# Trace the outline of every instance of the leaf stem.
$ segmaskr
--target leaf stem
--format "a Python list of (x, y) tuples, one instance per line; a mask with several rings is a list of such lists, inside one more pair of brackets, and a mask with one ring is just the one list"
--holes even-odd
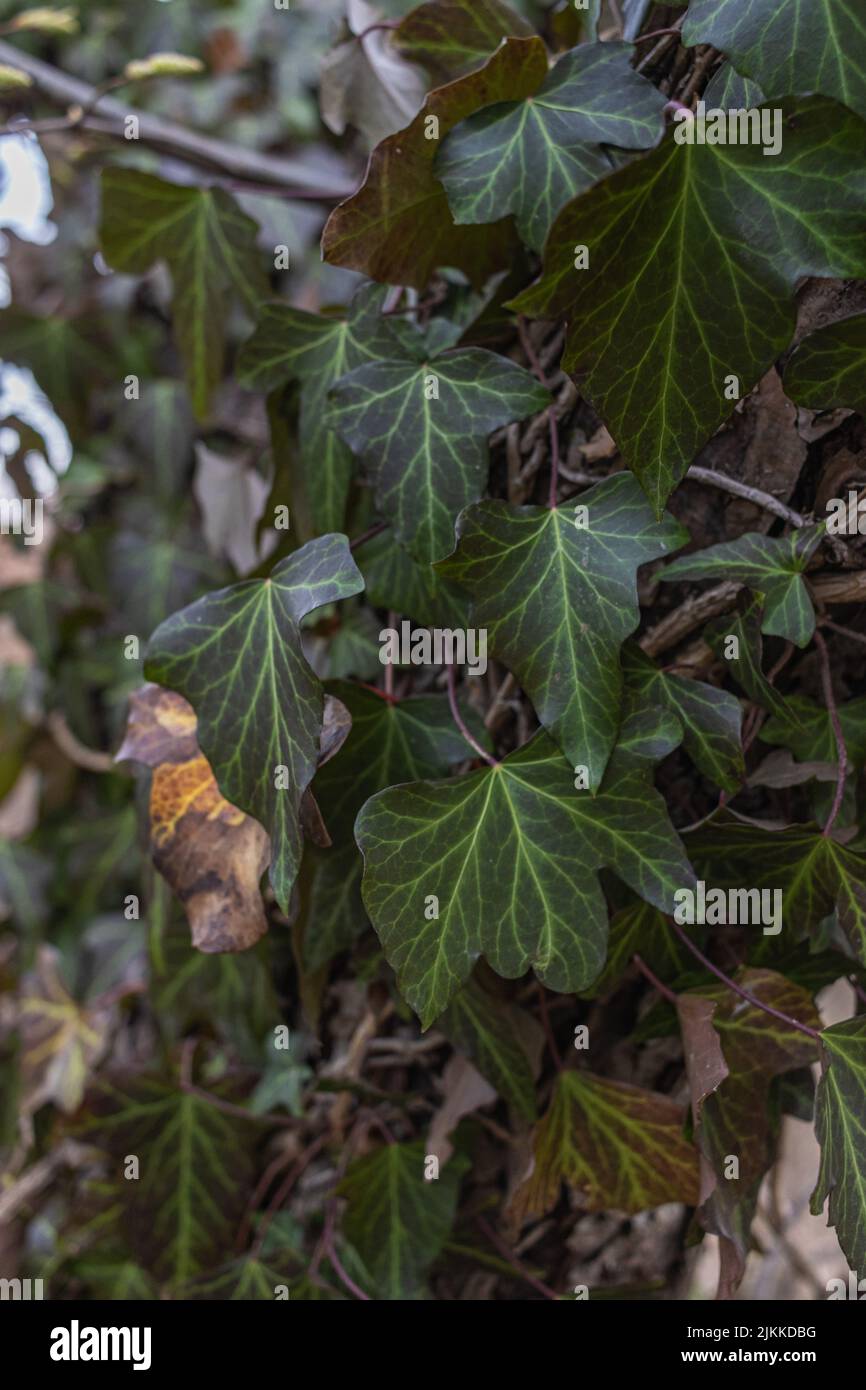
[(353, 552), (388, 528), (386, 522), (379, 522), (357, 537), (349, 542), (349, 549)]
[(549, 408), (548, 412), (551, 448), (551, 466), (549, 490), (549, 509), (556, 509), (557, 503), (560, 457), (558, 426), (555, 413), (555, 406), (553, 403)]
[(484, 749), (471, 733), (461, 715), (456, 698), (456, 677), (454, 665), (449, 665), (447, 669), (448, 695), (452, 716), (458, 729), (465, 740), (479, 756), (492, 767), (497, 767), (501, 764)]
[(822, 1041), (820, 1032), (765, 1003), (752, 993), (736, 983), (708, 958), (673, 919), (668, 919), (673, 930), (688, 949), (700, 963), (736, 994), (751, 1005), (772, 1016), (794, 1030), (800, 1032), (818, 1042)]
[(561, 1301), (560, 1296), (540, 1280), (530, 1273), (516, 1255), (485, 1218), (479, 1215), (476, 1219), (476, 1224), (490, 1242), (526, 1282), (547, 1299), (554, 1301)]
[(848, 758), (846, 745), (833, 689), (829, 657), (827, 646), (821, 633), (816, 629), (814, 639), (819, 655), (823, 691), (836, 743), (838, 758), (838, 771), (836, 789), (830, 812), (822, 832), (824, 837), (829, 837), (842, 805), (848, 768)]
[(670, 1003), (676, 1007), (677, 1001), (677, 995), (655, 975), (639, 954), (635, 953), (632, 959), (639, 970), (656, 990)]

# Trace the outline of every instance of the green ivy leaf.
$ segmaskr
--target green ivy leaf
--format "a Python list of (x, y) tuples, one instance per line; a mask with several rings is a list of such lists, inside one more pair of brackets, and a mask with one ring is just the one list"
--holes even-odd
[[(866, 202), (866, 128), (856, 116), (821, 98), (806, 98), (784, 106), (784, 149), (770, 159), (755, 145), (678, 145), (672, 135), (653, 153), (637, 158), (570, 203), (560, 214), (548, 239), (543, 280), (513, 301), (512, 308), (540, 318), (566, 317), (570, 328), (563, 368), (584, 378), (583, 389), (611, 431), (629, 467), (636, 473), (658, 513), (702, 446), (732, 411), (725, 380), (735, 375), (741, 395), (755, 385), (791, 339), (795, 321), (793, 295), (803, 276), (857, 276), (866, 274), (866, 247), (861, 232)], [(576, 270), (576, 247), (588, 247), (588, 267)], [(833, 186), (833, 216), (827, 217), (827, 190)]]
[[(300, 622), (310, 611), (360, 592), (364, 584), (342, 535), (315, 538), (276, 566), (267, 580), (250, 580), (210, 594), (172, 616), (156, 630), (147, 646), (145, 676), (183, 694), (198, 715), (198, 742), (226, 799), (259, 821), (269, 832), (272, 846), (271, 883), (282, 910), (287, 912), (301, 856), (302, 836), (298, 818), (300, 801), (316, 770), (323, 709), (323, 690), (301, 653)], [(277, 788), (277, 768), (287, 768), (289, 786)]]
[[(634, 954), (639, 954), (643, 960), (663, 982), (676, 981), (694, 965), (694, 959), (670, 927), (666, 917), (659, 909), (641, 900), (634, 900), (611, 917), (607, 957), (603, 972), (584, 993), (585, 997), (593, 998), (606, 994), (632, 965)], [(705, 931), (699, 924), (689, 928), (689, 937), (700, 945)]]
[(800, 92), (815, 92), (838, 100), (866, 118), (866, 19), (858, 0), (793, 0), (781, 7), (776, 0), (691, 0), (681, 35), (685, 45), (711, 44), (726, 54), (738, 71), (758, 82), (768, 100)]
[(510, 36), (529, 37), (534, 32), (530, 24), (501, 0), (430, 0), (419, 5), (402, 19), (392, 34), (392, 42), (406, 58), (424, 67), (437, 84), (451, 81), (472, 71), (486, 61), (503, 40)]
[(175, 333), (190, 385), (195, 413), (200, 419), (206, 415), (212, 392), (222, 377), (228, 289), (233, 289), (253, 315), (269, 289), (256, 249), (257, 226), (223, 189), (175, 185), (155, 176), (132, 169), (115, 167), (103, 171), (100, 240), (105, 259), (115, 270), (141, 275), (160, 259), (168, 264), (174, 284), (173, 312)]
[(510, 1209), (520, 1222), (546, 1213), (556, 1204), (563, 1181), (579, 1193), (583, 1210), (634, 1213), (671, 1202), (695, 1205), (698, 1197), (698, 1153), (683, 1135), (684, 1109), (669, 1097), (573, 1069), (559, 1074), (550, 1107), (534, 1133), (534, 1169), (516, 1194)]
[(746, 533), (734, 541), (722, 543), (677, 559), (663, 571), (661, 578), (666, 581), (694, 578), (730, 579), (744, 584), (764, 594), (765, 600), (761, 631), (766, 634), (782, 637), (800, 647), (806, 646), (816, 628), (814, 610), (802, 576), (824, 535), (824, 523), (794, 531), (786, 537), (774, 538), (757, 533)]
[[(304, 964), (310, 972), (327, 963), (338, 952), (347, 947), (368, 923), (361, 898), (362, 861), (352, 835), (355, 818), (367, 799), (382, 788), (417, 779), (444, 775), (453, 764), (465, 761), (471, 751), (454, 724), (446, 695), (413, 696), (399, 701), (389, 700), (375, 691), (336, 680), (326, 688), (349, 709), (353, 728), (340, 752), (320, 769), (313, 788), (335, 847), (326, 851), (307, 850), (314, 870), (302, 914), (304, 925)], [(487, 741), (483, 726), (475, 713), (465, 708), (462, 714), (479, 741)]]
[(675, 891), (694, 879), (661, 799), (651, 785), (651, 759), (663, 755), (679, 738), (672, 721), (649, 715), (630, 721), (597, 796), (575, 790), (573, 773), (550, 738), (542, 732), (498, 765), (442, 782), (421, 782), (382, 791), (364, 805), (354, 830), (365, 859), (364, 902), (402, 993), (427, 1028), (447, 1006), (482, 952), (499, 975), (515, 979), (532, 966), (540, 979), (554, 990), (573, 992), (592, 984), (604, 962), (609, 916), (596, 874), (606, 866), (648, 901), (670, 912)]
[(385, 292), (376, 286), (364, 285), (356, 292), (346, 318), (317, 315), (279, 303), (264, 304), (254, 333), (241, 350), (238, 366), (239, 383), (251, 390), (269, 392), (297, 379), (301, 384), (299, 425), (300, 453), (314, 526), (318, 533), (342, 528), (352, 471), (352, 453), (325, 421), (328, 392), (336, 381), (356, 368), (392, 354), (399, 340), (395, 329), (380, 315)]
[[(719, 660), (725, 662), (735, 680), (753, 701), (788, 722), (799, 724), (793, 701), (782, 696), (769, 682), (763, 672), (763, 646), (761, 628), (763, 620), (763, 607), (759, 600), (753, 600), (743, 612), (724, 615), (708, 625), (704, 630), (703, 637)], [(738, 656), (727, 655), (727, 639), (731, 637), (737, 638)]]
[[(89, 1142), (109, 1151), (115, 1175), (107, 1194), (119, 1210), (125, 1241), (141, 1267), (179, 1291), (194, 1277), (221, 1261), (225, 1251), (231, 1247), (253, 1178), (252, 1149), (257, 1136), (257, 1126), (229, 1116), (208, 1101), (159, 1079), (141, 1078), (122, 1086), (104, 1080), (98, 1085), (84, 1132)], [(138, 1181), (126, 1181), (123, 1176), (125, 1157), (132, 1154), (139, 1158), (140, 1174)]]
[(503, 102), (469, 116), (445, 138), (434, 169), (444, 185), (457, 224), (491, 223), (511, 211), (527, 246), (541, 250), (554, 219), (565, 203), (617, 166), (617, 156), (603, 146), (617, 146), (624, 150), (646, 149), (656, 144), (663, 134), (664, 95), (631, 68), (632, 45), (610, 42), (578, 46), (559, 59), (536, 91), (524, 100)]
[(370, 1276), (371, 1287), (377, 1297), (390, 1301), (411, 1300), (421, 1297), (427, 1272), (446, 1242), (454, 1221), (460, 1182), (470, 1163), (464, 1155), (454, 1153), (435, 1181), (424, 1181), (425, 1144), (418, 1142), (388, 1145), (352, 1163), (337, 1192), (349, 1202), (342, 1223), (343, 1232), (360, 1256)]
[(703, 682), (664, 673), (642, 651), (636, 642), (629, 641), (623, 651), (623, 666), (629, 698), (627, 708), (635, 710), (652, 704), (675, 715), (683, 728), (683, 746), (696, 766), (716, 786), (731, 792), (738, 791), (746, 774), (741, 739), (742, 708), (738, 699), (730, 693)]
[(377, 607), (395, 610), (399, 615), (413, 619), (424, 626), (450, 628), (470, 626), (468, 596), (457, 585), (446, 583), (430, 566), (417, 563), (405, 548), (394, 539), (393, 532), (390, 528), (357, 549), (356, 560), (364, 577), (368, 602)]
[[(798, 761), (838, 763), (838, 751), (831, 718), (826, 708), (803, 696), (792, 696), (783, 714), (773, 717), (761, 727), (760, 736), (762, 741), (771, 745), (788, 748)], [(849, 759), (854, 766), (862, 766), (866, 761), (866, 695), (838, 706), (838, 714)]]
[(439, 1021), (439, 1028), (452, 1043), (470, 1059), (481, 1074), (513, 1106), (520, 1117), (530, 1124), (536, 1120), (535, 1088), (532, 1068), (521, 1040), (520, 1023), (532, 1022), (529, 1016), (503, 1000), (496, 998), (473, 978), (458, 992)]
[(701, 867), (706, 863), (713, 871), (712, 886), (780, 887), (783, 897), (783, 929), (789, 942), (814, 931), (834, 909), (859, 961), (866, 965), (866, 855), (820, 832), (814, 825), (796, 825), (781, 829), (764, 829), (758, 821), (741, 820), (730, 814), (720, 815), (686, 838), (690, 858)]
[(462, 269), (475, 287), (481, 289), (489, 275), (510, 265), (518, 243), (513, 225), (505, 219), (492, 227), (459, 227), (454, 224), (444, 189), (434, 174), (433, 164), (441, 140), (456, 124), (484, 106), (529, 95), (547, 72), (547, 52), (540, 38), (508, 38), (484, 67), (430, 93), (424, 106), (407, 129), (385, 139), (373, 152), (365, 181), (360, 191), (333, 211), (323, 232), (322, 250), (325, 261), (365, 273), (375, 280), (423, 289), (438, 266)]
[(657, 524), (634, 479), (624, 472), (599, 483), (579, 497), (588, 513), (572, 516), (569, 508), (513, 507), (501, 501), (486, 501), (468, 509), (458, 520), (458, 547), (453, 555), (436, 566), (437, 573), (462, 585), (474, 597), (473, 622), (488, 631), (488, 651), (512, 670), (535, 707), (539, 720), (560, 745), (571, 764), (588, 768), (590, 789), (598, 788), (618, 733), (622, 685), (619, 648), (639, 624), (636, 572), (639, 566), (684, 545), (688, 533), (670, 517)]
[(819, 1216), (829, 1195), (828, 1223), (835, 1227), (840, 1244), (851, 1268), (860, 1273), (866, 1264), (866, 1131), (863, 1118), (863, 1097), (866, 1090), (866, 1017), (847, 1020), (823, 1030), (822, 1041), (826, 1052), (823, 1074), (817, 1091), (815, 1128), (821, 1148), (821, 1162), (818, 1179), (811, 1201), (811, 1213)]
[(817, 410), (849, 408), (866, 415), (866, 314), (859, 314), (825, 326), (803, 340), (786, 364), (783, 381), (786, 394), (799, 405)]
[(404, 340), (401, 351), (348, 373), (330, 392), (331, 408), (325, 419), (360, 457), (373, 483), (378, 510), (391, 521), (396, 536), (419, 560), (431, 563), (453, 549), (455, 518), (462, 508), (483, 494), (489, 462), (488, 435), (496, 428), (529, 415), (549, 404), (550, 395), (523, 367), (484, 349), (468, 348), (430, 357), (425, 340), (419, 334), (415, 343)]

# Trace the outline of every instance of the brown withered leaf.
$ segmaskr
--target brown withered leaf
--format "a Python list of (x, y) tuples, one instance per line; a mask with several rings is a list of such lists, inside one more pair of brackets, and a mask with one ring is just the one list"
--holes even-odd
[(197, 720), (193, 709), (181, 695), (149, 683), (131, 695), (126, 735), (115, 761), (133, 760), (152, 768), (149, 808), (151, 858), (185, 907), (195, 948), (207, 953), (244, 950), (255, 944), (268, 929), (259, 883), (270, 859), (270, 839), (259, 823), (226, 801), (221, 795), (208, 762), (199, 750), (196, 736)]
[[(713, 985), (678, 1000), (695, 1120), (695, 1138), (703, 1158), (700, 1215), (702, 1226), (730, 1242), (720, 1295), (730, 1295), (743, 1273), (760, 1184), (774, 1159), (780, 1118), (771, 1101), (771, 1079), (817, 1060), (816, 1044), (807, 1036), (734, 994), (723, 985)], [(742, 968), (736, 981), (762, 1002), (816, 1030), (821, 1023), (808, 991), (776, 972), (763, 968)], [(710, 1035), (711, 1030), (719, 1035), (721, 1052)]]
[(21, 1043), (21, 1069), (24, 1111), (32, 1113), (49, 1100), (66, 1113), (73, 1113), (81, 1103), (86, 1085), (94, 1069), (106, 1050), (114, 1008), (97, 1004), (88, 1007), (76, 1001), (69, 993), (60, 977), (57, 951), (44, 945), (39, 950), (35, 970), (24, 978), (18, 1008), (18, 1027)]
[[(150, 682), (131, 695), (126, 735), (114, 761), (134, 760), (152, 769), (149, 809), (152, 861), (183, 904), (190, 925), (193, 946), (205, 953), (236, 952), (252, 947), (267, 931), (267, 921), (259, 884), (270, 858), (270, 839), (260, 824), (222, 797), (209, 763), (198, 747), (196, 715), (191, 705), (180, 695)], [(320, 766), (338, 751), (352, 726), (349, 712), (336, 698), (326, 695), (320, 745)], [(302, 823), (313, 842), (325, 848), (331, 841), (313, 796), (309, 789), (301, 806)]]

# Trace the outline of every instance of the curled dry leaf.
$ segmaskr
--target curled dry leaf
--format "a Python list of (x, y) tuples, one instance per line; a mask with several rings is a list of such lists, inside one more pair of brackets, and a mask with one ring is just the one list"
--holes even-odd
[(149, 829), (152, 860), (185, 906), (195, 948), (205, 952), (238, 951), (254, 945), (267, 931), (267, 923), (259, 884), (270, 858), (270, 839), (259, 823), (222, 798), (210, 765), (199, 749), (196, 736), (197, 720), (193, 709), (182, 696), (149, 683), (131, 695), (127, 732), (115, 760), (133, 759), (153, 769), (149, 802)]
[[(196, 713), (182, 696), (150, 682), (132, 694), (126, 736), (115, 761), (134, 760), (153, 769), (149, 802), (150, 839), (153, 862), (185, 906), (195, 948), (207, 953), (244, 950), (254, 945), (268, 929), (259, 883), (270, 861), (270, 839), (261, 825), (222, 797), (210, 765), (198, 747)], [(348, 712), (338, 700), (327, 696), (321, 738), (321, 762), (327, 761), (340, 748), (352, 725)], [(319, 844), (331, 842), (310, 790), (302, 803), (302, 818), (308, 834)]]

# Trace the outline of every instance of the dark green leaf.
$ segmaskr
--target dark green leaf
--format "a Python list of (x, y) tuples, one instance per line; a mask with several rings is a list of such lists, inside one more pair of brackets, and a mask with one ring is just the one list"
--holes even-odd
[(597, 871), (609, 866), (643, 898), (670, 912), (675, 891), (694, 879), (660, 798), (650, 784), (651, 756), (659, 757), (675, 743), (678, 731), (652, 717), (630, 721), (597, 796), (575, 790), (573, 772), (543, 731), (499, 765), (442, 782), (421, 782), (380, 792), (365, 805), (356, 822), (356, 837), (365, 857), (364, 902), (402, 991), (427, 1028), (448, 1005), (482, 952), (498, 974), (517, 979), (531, 965), (549, 988), (570, 993), (592, 984), (604, 962), (608, 920)]
[(469, 1161), (459, 1154), (453, 1155), (436, 1180), (424, 1180), (425, 1146), (419, 1142), (387, 1145), (352, 1164), (337, 1191), (349, 1202), (341, 1225), (345, 1235), (357, 1251), (369, 1272), (372, 1289), (378, 1297), (390, 1301), (421, 1298), (426, 1274), (449, 1236), (455, 1215), (459, 1186)]
[(127, 168), (113, 167), (103, 171), (101, 241), (104, 257), (116, 270), (142, 275), (157, 261), (165, 261), (171, 270), (174, 288), (173, 314), (176, 337), (186, 368), (196, 415), (206, 416), (212, 391), (222, 377), (227, 293), (232, 288), (251, 312), (255, 312), (268, 287), (256, 250), (257, 225), (239, 209), (232, 197), (218, 186), (210, 189), (172, 184), (153, 175)]
[(675, 560), (660, 576), (664, 581), (697, 578), (731, 579), (764, 594), (764, 609), (761, 629), (765, 634), (783, 637), (801, 648), (807, 645), (815, 629), (814, 610), (802, 576), (812, 555), (823, 538), (824, 528), (821, 524), (795, 531), (782, 538), (773, 538), (757, 533), (746, 533), (734, 541), (722, 543)]
[(817, 1184), (811, 1199), (812, 1214), (819, 1215), (829, 1195), (828, 1223), (835, 1227), (840, 1244), (851, 1268), (860, 1273), (866, 1264), (866, 1132), (863, 1103), (866, 1092), (866, 1017), (847, 1020), (822, 1031), (822, 1041), (826, 1052), (823, 1074), (817, 1090), (815, 1128), (821, 1148), (821, 1162)]
[(533, 1072), (521, 1040), (519, 1020), (528, 1021), (528, 1016), (502, 999), (497, 999), (472, 978), (456, 995), (439, 1021), (439, 1027), (448, 1039), (472, 1061), (478, 1070), (515, 1109), (522, 1119), (531, 1123), (537, 1118)]
[[(454, 724), (446, 695), (415, 696), (394, 702), (371, 690), (337, 681), (327, 687), (351, 712), (352, 729), (341, 751), (320, 769), (313, 788), (335, 846), (331, 851), (309, 851), (311, 876), (302, 915), (304, 926), (304, 963), (309, 971), (317, 969), (350, 944), (368, 922), (360, 895), (362, 862), (352, 837), (355, 818), (367, 799), (382, 788), (421, 778), (443, 776), (451, 765), (465, 760), (472, 753)], [(464, 708), (463, 714), (478, 739), (485, 741), (484, 729), (476, 715)]]
[(635, 642), (628, 642), (623, 650), (623, 664), (629, 698), (628, 707), (635, 710), (652, 704), (675, 715), (683, 728), (683, 746), (699, 770), (718, 787), (734, 792), (741, 786), (745, 773), (741, 736), (742, 711), (739, 701), (730, 693), (700, 681), (663, 673)]
[(469, 348), (431, 357), (420, 334), (410, 352), (409, 339), (383, 359), (348, 372), (330, 392), (331, 408), (325, 419), (360, 457), (374, 485), (378, 510), (391, 521), (395, 534), (419, 560), (431, 563), (453, 549), (455, 519), (462, 508), (482, 496), (489, 464), (488, 435), (501, 425), (524, 418), (549, 404), (549, 393), (523, 368), (486, 350)]
[(560, 58), (535, 93), (521, 101), (501, 102), (462, 121), (445, 139), (434, 167), (447, 192), (452, 213), (459, 224), (491, 223), (507, 212), (513, 212), (525, 243), (540, 250), (555, 218), (565, 203), (615, 167), (615, 157), (602, 146), (616, 146), (627, 150), (646, 149), (657, 143), (663, 131), (664, 96), (631, 68), (632, 47), (627, 44), (608, 42), (579, 46)]
[(823, 327), (803, 340), (787, 363), (784, 372), (784, 387), (787, 395), (797, 404), (818, 410), (846, 407), (866, 415), (866, 314), (859, 314)]
[(264, 305), (255, 332), (239, 353), (238, 380), (249, 389), (269, 392), (295, 379), (302, 383), (299, 422), (300, 452), (314, 528), (321, 533), (342, 528), (352, 469), (351, 451), (324, 422), (328, 392), (337, 380), (357, 367), (392, 355), (398, 341), (395, 329), (380, 315), (385, 292), (368, 284), (358, 289), (346, 318), (317, 315), (278, 302)]
[(534, 705), (539, 720), (560, 745), (571, 764), (588, 768), (590, 789), (597, 789), (618, 734), (622, 685), (619, 647), (639, 624), (636, 576), (637, 567), (676, 549), (687, 541), (686, 531), (670, 517), (657, 524), (634, 479), (623, 473), (605, 480), (581, 495), (580, 504), (588, 512), (572, 516), (569, 508), (513, 507), (501, 501), (487, 501), (467, 510), (458, 521), (458, 546), (453, 556), (436, 566), (437, 573), (464, 586), (474, 597), (473, 623), (488, 630), (488, 651), (512, 670)]
[(802, 92), (816, 92), (839, 100), (866, 118), (866, 18), (859, 0), (789, 0), (782, 6), (775, 0), (691, 0), (682, 33), (685, 45), (710, 44), (727, 54), (738, 71), (758, 82), (767, 100)]
[[(561, 212), (547, 242), (544, 279), (513, 303), (518, 310), (541, 318), (566, 317), (570, 326), (564, 368), (584, 378), (583, 389), (611, 431), (628, 464), (638, 476), (658, 513), (702, 445), (733, 410), (727, 379), (736, 376), (740, 396), (752, 388), (791, 339), (794, 326), (793, 291), (804, 276), (856, 276), (866, 274), (866, 243), (861, 235), (866, 201), (866, 127), (857, 117), (818, 97), (789, 102), (783, 111), (783, 150), (769, 159), (758, 145), (679, 145), (672, 135), (655, 152), (634, 160), (571, 203)], [(576, 270), (576, 246), (588, 247), (589, 267)]]
[[(359, 592), (364, 585), (343, 535), (316, 538), (276, 566), (268, 580), (251, 580), (211, 594), (165, 621), (151, 637), (146, 657), (146, 677), (177, 691), (190, 701), (198, 717), (198, 742), (226, 799), (259, 821), (270, 834), (272, 847), (271, 880), (278, 903), (287, 912), (301, 856), (302, 838), (298, 817), (300, 801), (316, 770), (323, 709), (323, 690), (302, 655), (299, 627), (310, 611)], [(280, 788), (278, 769), (287, 769), (288, 785)]]

